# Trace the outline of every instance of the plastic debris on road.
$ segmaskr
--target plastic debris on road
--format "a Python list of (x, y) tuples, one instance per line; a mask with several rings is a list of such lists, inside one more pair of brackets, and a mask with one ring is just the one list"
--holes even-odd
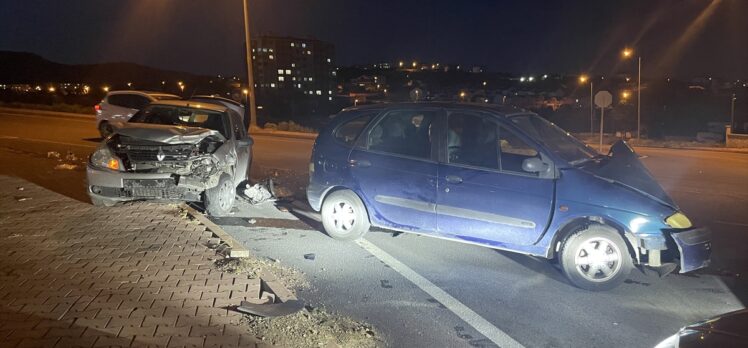
[(304, 254), (303, 257), (308, 260), (315, 260), (315, 255), (314, 253), (310, 253), (308, 254)]
[(74, 164), (62, 163), (64, 164), (59, 164), (54, 167), (54, 169), (59, 170), (73, 170), (77, 169), (78, 166)]
[(246, 197), (250, 204), (258, 204), (269, 201), (273, 200), (274, 196), (271, 191), (272, 189), (272, 181), (269, 181), (267, 186), (259, 183), (255, 184), (251, 186), (247, 185), (243, 193), (245, 197)]

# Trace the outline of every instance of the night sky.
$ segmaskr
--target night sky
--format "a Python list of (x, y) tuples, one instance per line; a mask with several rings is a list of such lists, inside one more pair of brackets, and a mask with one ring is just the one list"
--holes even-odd
[[(678, 77), (711, 76), (733, 79), (748, 78), (748, 0), (722, 0), (530, 1), (512, 1), (310, 0), (250, 0), (253, 33), (319, 38), (335, 44), (338, 63), (343, 65), (371, 63), (401, 59), (486, 66), (488, 70), (524, 74), (591, 72), (605, 74), (633, 67), (634, 61), (620, 62), (620, 49), (631, 45), (643, 58), (643, 74), (647, 77), (671, 76)], [(128, 61), (162, 68), (208, 74), (242, 74), (242, 0), (0, 0), (0, 50), (29, 51), (63, 63), (89, 63)]]

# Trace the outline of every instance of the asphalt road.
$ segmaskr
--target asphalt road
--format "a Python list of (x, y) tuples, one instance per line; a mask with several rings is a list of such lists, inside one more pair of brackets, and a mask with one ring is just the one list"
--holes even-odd
[[(744, 307), (748, 300), (748, 292), (743, 275), (748, 269), (748, 155), (690, 150), (637, 149), (647, 166), (696, 224), (707, 225), (713, 229), (714, 265), (707, 270), (687, 275), (672, 275), (662, 278), (635, 272), (625, 284), (609, 292), (591, 293), (570, 286), (554, 265), (544, 260), (515, 254), (408, 234), (396, 236), (379, 230), (369, 233), (362, 244), (334, 241), (323, 234), (314, 220), (292, 221), (294, 217), (277, 212), (272, 206), (261, 209), (241, 205), (236, 217), (220, 221), (225, 228), (257, 254), (303, 270), (313, 287), (300, 293), (301, 298), (374, 324), (391, 346), (491, 346), (498, 341), (503, 347), (515, 342), (528, 347), (545, 346), (652, 346), (684, 325), (717, 314)], [(85, 200), (84, 172), (53, 169), (57, 159), (46, 157), (49, 151), (84, 155), (94, 150), (98, 139), (92, 120), (0, 114), (0, 173), (18, 175), (75, 198)], [(311, 143), (307, 140), (255, 136), (255, 165), (259, 168), (277, 168), (305, 177)], [(247, 223), (249, 217), (257, 217), (257, 224)]]

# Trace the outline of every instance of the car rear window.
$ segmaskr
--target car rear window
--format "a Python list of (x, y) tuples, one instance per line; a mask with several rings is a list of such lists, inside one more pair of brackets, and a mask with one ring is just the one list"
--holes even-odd
[(229, 134), (227, 124), (227, 115), (224, 113), (202, 109), (185, 107), (158, 105), (153, 105), (135, 114), (129, 121), (133, 123), (142, 123), (168, 125), (205, 128), (215, 130), (222, 134), (224, 137), (229, 138)]
[(372, 118), (374, 114), (369, 114), (360, 116), (348, 121), (337, 127), (334, 133), (334, 138), (348, 145), (353, 145), (361, 132)]
[(150, 96), (157, 100), (180, 100), (181, 98), (177, 96), (161, 95), (152, 95)]

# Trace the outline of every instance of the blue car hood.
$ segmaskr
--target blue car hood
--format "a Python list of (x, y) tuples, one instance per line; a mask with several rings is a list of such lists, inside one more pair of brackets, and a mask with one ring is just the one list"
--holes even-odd
[(633, 150), (626, 142), (620, 140), (612, 146), (606, 159), (601, 161), (596, 165), (587, 166), (583, 169), (594, 174), (594, 175), (630, 188), (674, 209), (679, 210), (676, 204), (654, 178), (639, 159), (637, 154)]

